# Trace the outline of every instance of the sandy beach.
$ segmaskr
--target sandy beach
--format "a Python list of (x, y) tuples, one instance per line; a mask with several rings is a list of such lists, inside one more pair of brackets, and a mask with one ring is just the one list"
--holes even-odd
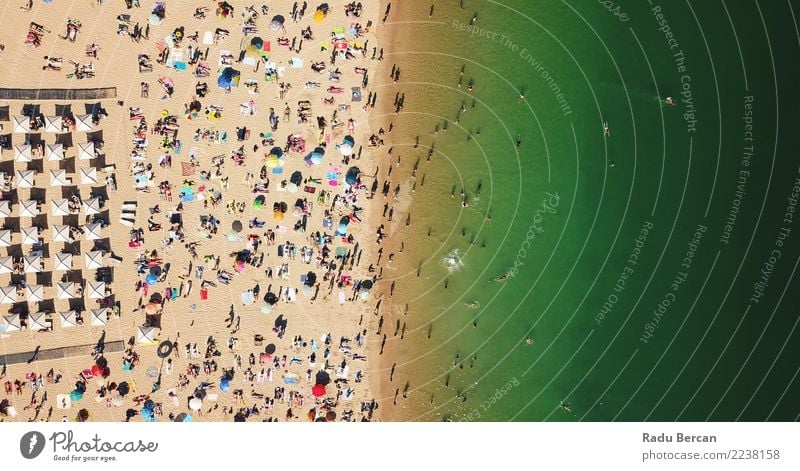
[[(17, 18), (0, 34), (0, 60), (7, 72), (0, 79), (10, 119), (3, 121), (3, 168), (9, 212), (3, 223), (12, 239), (1, 255), (10, 258), (0, 284), (10, 287), (0, 344), (3, 365), (0, 420), (179, 421), (389, 420), (394, 387), (380, 386), (393, 348), (383, 349), (397, 319), (381, 316), (391, 288), (382, 278), (382, 268), (395, 248), (380, 248), (381, 196), (388, 197), (385, 156), (391, 125), (380, 117), (390, 99), (384, 89), (374, 110), (373, 82), (387, 82), (390, 66), (382, 61), (385, 34), (376, 35), (385, 7), (376, 3), (283, 4), (249, 9), (237, 2), (132, 3), (106, 1), (77, 4), (8, 2), (4, 16)], [(10, 99), (18, 90), (115, 88), (114, 97), (91, 99)], [(63, 214), (51, 208), (62, 198), (75, 205)], [(32, 185), (20, 185), (20, 171), (34, 170)], [(19, 213), (30, 200), (40, 213), (32, 217)], [(32, 226), (41, 240), (28, 245), (23, 238)], [(63, 241), (54, 235), (62, 225), (74, 236)]]

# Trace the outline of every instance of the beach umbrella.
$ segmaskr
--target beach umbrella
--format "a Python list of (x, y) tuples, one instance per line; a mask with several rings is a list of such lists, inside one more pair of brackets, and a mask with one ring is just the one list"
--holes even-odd
[(16, 184), (17, 188), (30, 188), (34, 186), (36, 171), (34, 170), (18, 170), (16, 173)]
[(70, 400), (74, 402), (78, 402), (82, 399), (84, 395), (84, 391), (80, 391), (79, 389), (74, 389), (70, 394)]
[(266, 158), (265, 163), (265, 165), (269, 168), (275, 168), (279, 167), (283, 165), (283, 162), (281, 158), (275, 155), (271, 154)]
[(106, 297), (106, 283), (101, 281), (89, 281), (87, 286), (88, 296), (89, 299), (102, 299)]
[(26, 298), (28, 302), (39, 302), (43, 301), (44, 297), (44, 287), (41, 285), (26, 285)]
[(270, 23), (270, 28), (272, 31), (276, 31), (280, 29), (283, 25), (285, 21), (285, 18), (281, 15), (275, 15), (272, 19)]
[(85, 115), (81, 115), (76, 117), (76, 130), (80, 132), (88, 132), (92, 131), (93, 127), (92, 116), (90, 113)]
[(159, 314), (161, 310), (161, 306), (159, 303), (155, 302), (149, 302), (149, 303), (145, 305), (145, 313), (148, 315), (155, 315)]
[(14, 133), (31, 133), (30, 124), (30, 118), (27, 116), (12, 116), (13, 130)]
[(348, 144), (344, 144), (338, 145), (337, 148), (344, 157), (348, 157), (348, 156), (352, 155), (353, 152), (352, 145)]
[(155, 285), (158, 281), (158, 277), (151, 273), (144, 278), (144, 282), (151, 286)]
[(265, 302), (263, 303), (262, 303), (260, 307), (260, 311), (264, 314), (269, 314), (271, 313), (273, 309), (272, 305)]
[(0, 332), (11, 332), (20, 331), (22, 328), (21, 320), (19, 314), (11, 314), (2, 317), (2, 321), (0, 323)]
[(9, 200), (3, 200), (1, 201), (0, 202), (0, 217), (11, 217), (12, 213), (11, 205)]
[(102, 239), (102, 233), (101, 235), (102, 227), (102, 223), (98, 222), (95, 222), (84, 225), (84, 238), (87, 240), (97, 240)]
[(35, 312), (28, 316), (28, 328), (33, 331), (46, 330), (50, 328), (47, 322), (47, 313), (41, 312)]
[(97, 377), (101, 377), (102, 376), (104, 372), (104, 368), (98, 364), (94, 364), (91, 368), (90, 370), (93, 376)]
[(30, 145), (26, 145), (22, 144), (23, 145), (14, 145), (15, 155), (15, 160), (18, 162), (32, 162), (32, 148)]
[(84, 260), (86, 268), (91, 269), (96, 269), (100, 268), (104, 266), (103, 259), (103, 251), (89, 251), (84, 254)]
[(100, 197), (95, 197), (83, 201), (83, 207), (86, 215), (99, 214), (101, 209)]
[(243, 228), (242, 222), (239, 220), (235, 220), (232, 224), (232, 230), (236, 231), (237, 232), (241, 232)]
[(222, 392), (227, 392), (230, 388), (230, 381), (227, 377), (223, 377), (220, 381), (219, 387)]
[(62, 133), (62, 116), (45, 116), (45, 132), (50, 133)]
[(233, 88), (238, 86), (240, 77), (240, 72), (230, 67), (225, 67), (221, 72), (218, 81), (218, 86), (221, 88)]
[(60, 199), (54, 199), (50, 201), (51, 215), (54, 216), (64, 216), (69, 215), (69, 205), (67, 199), (62, 198)]
[(46, 147), (46, 157), (48, 161), (59, 161), (64, 159), (64, 148), (62, 144), (48, 144)]
[(127, 382), (123, 381), (117, 386), (117, 391), (119, 395), (123, 397), (129, 393), (130, 389), (129, 390), (129, 385)]
[(22, 245), (33, 245), (39, 243), (39, 231), (38, 227), (28, 227), (21, 230), (22, 236)]
[(247, 305), (253, 304), (254, 302), (254, 298), (252, 290), (245, 290), (247, 291), (242, 291), (240, 295), (242, 304)]
[(99, 309), (91, 309), (91, 326), (105, 326), (108, 321), (108, 308), (103, 308)]
[(124, 398), (119, 394), (114, 394), (111, 400), (112, 404), (116, 407), (122, 406), (124, 403)]
[(350, 167), (347, 172), (345, 176), (345, 182), (350, 185), (352, 185), (356, 183), (359, 177), (360, 173), (360, 169), (357, 167)]
[(65, 300), (75, 298), (74, 287), (75, 289), (75, 283), (71, 282), (58, 282), (57, 285), (57, 299)]
[(188, 405), (191, 410), (198, 411), (202, 408), (202, 400), (196, 397), (190, 400)]
[(17, 300), (17, 290), (15, 286), (7, 286), (5, 287), (0, 287), (0, 304), (14, 304)]
[(324, 386), (326, 386), (330, 383), (331, 379), (329, 374), (325, 371), (321, 370), (316, 373), (315, 377), (316, 379), (315, 380), (316, 384), (320, 384)]
[(42, 271), (42, 257), (37, 255), (29, 255), (23, 257), (23, 264), (25, 273), (37, 273)]
[(7, 247), (12, 244), (11, 243), (11, 231), (8, 229), (3, 229), (1, 230), (0, 231), (0, 247)]
[(67, 178), (66, 171), (61, 169), (53, 170), (52, 169), (49, 171), (50, 175), (50, 186), (67, 186), (68, 184)]
[(73, 310), (65, 312), (60, 312), (59, 315), (62, 329), (63, 328), (77, 327), (77, 313)]
[(65, 253), (57, 253), (55, 258), (54, 265), (54, 271), (68, 271), (72, 270), (72, 259), (73, 255), (69, 253)]
[(31, 200), (24, 200), (20, 202), (20, 216), (23, 217), (31, 217), (31, 218), (35, 217), (39, 214), (38, 205), (37, 201)]
[(326, 388), (324, 385), (320, 384), (315, 384), (312, 388), (312, 394), (316, 397), (321, 397), (325, 395), (326, 393)]
[(13, 257), (9, 256), (0, 257), (0, 274), (5, 273), (13, 273), (15, 270)]
[(97, 169), (93, 167), (83, 168), (83, 166), (80, 170), (80, 178), (81, 184), (88, 185), (97, 184)]
[(317, 10), (314, 15), (313, 17), (313, 21), (318, 24), (322, 22), (324, 19), (326, 15), (325, 14), (322, 10)]
[(269, 304), (272, 305), (276, 304), (278, 300), (278, 298), (276, 294), (271, 292), (267, 292), (264, 298), (264, 301)]
[(276, 347), (274, 343), (269, 343), (265, 348), (265, 352), (270, 355), (275, 353), (276, 349)]
[(89, 142), (85, 143), (78, 143), (78, 160), (91, 160), (96, 158), (95, 147), (95, 142)]
[(64, 225), (54, 225), (52, 228), (52, 237), (51, 235), (53, 241), (67, 242), (71, 242), (70, 230), (70, 226)]
[(141, 326), (137, 328), (137, 343), (145, 345), (151, 345), (155, 343), (155, 328), (150, 326)]

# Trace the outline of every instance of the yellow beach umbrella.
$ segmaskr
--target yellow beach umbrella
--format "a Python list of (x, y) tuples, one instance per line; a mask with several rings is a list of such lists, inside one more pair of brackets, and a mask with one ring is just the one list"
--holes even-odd
[(321, 23), (325, 17), (325, 13), (321, 10), (317, 10), (314, 15), (312, 20), (316, 23)]
[(281, 166), (282, 164), (281, 160), (277, 155), (271, 154), (266, 158), (266, 159), (265, 163), (267, 167), (272, 168), (276, 168)]

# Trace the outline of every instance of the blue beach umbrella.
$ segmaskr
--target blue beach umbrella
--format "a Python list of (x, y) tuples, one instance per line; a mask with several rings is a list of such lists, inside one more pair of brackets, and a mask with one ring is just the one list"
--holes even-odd
[(154, 274), (150, 272), (145, 279), (146, 283), (151, 286), (155, 285), (158, 281), (158, 277)]
[(84, 394), (83, 392), (77, 389), (75, 389), (70, 393), (70, 397), (71, 401), (75, 402), (79, 401), (83, 398)]
[(230, 382), (228, 378), (221, 378), (219, 387), (221, 391), (226, 392), (230, 389)]

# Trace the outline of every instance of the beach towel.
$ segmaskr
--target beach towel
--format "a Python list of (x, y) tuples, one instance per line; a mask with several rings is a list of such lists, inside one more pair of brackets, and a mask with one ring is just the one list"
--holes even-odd
[(205, 45), (209, 45), (213, 44), (213, 33), (209, 31), (206, 31), (203, 36), (203, 44)]
[(208, 290), (205, 288), (204, 288), (200, 290), (200, 296), (201, 300), (207, 300), (208, 298)]
[(182, 162), (181, 165), (182, 172), (182, 176), (190, 176), (195, 174), (195, 166), (190, 162)]

